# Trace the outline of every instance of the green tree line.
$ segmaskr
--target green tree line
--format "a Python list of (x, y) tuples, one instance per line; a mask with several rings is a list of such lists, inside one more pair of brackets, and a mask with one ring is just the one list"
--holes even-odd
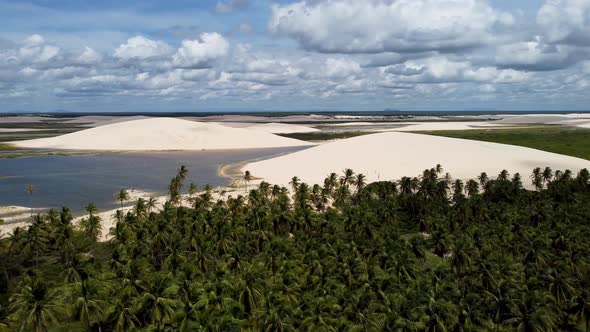
[[(183, 166), (169, 184), (170, 198), (158, 212), (155, 201), (139, 199), (130, 213), (119, 211), (108, 242), (98, 242), (103, 226), (93, 203), (87, 207), (88, 217), (75, 225), (69, 208), (33, 215), (27, 228), (17, 228), (0, 241), (0, 331), (413, 331), (590, 331), (590, 175), (586, 169), (576, 174), (537, 168), (527, 177), (505, 171), (493, 176), (482, 173), (476, 180), (453, 180), (439, 165), (417, 176), (368, 184), (365, 177), (350, 170), (329, 174), (322, 185), (309, 186), (294, 176), (288, 188), (262, 182), (243, 195), (216, 198), (209, 186), (201, 192), (191, 183), (188, 196), (180, 194), (188, 172)], [(536, 190), (526, 190), (522, 183), (530, 183)], [(118, 195), (121, 204), (129, 198)]]

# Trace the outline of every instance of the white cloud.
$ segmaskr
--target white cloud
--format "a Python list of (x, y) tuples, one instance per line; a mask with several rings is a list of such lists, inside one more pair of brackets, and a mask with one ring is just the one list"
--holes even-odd
[(286, 5), (273, 5), (269, 28), (273, 33), (294, 37), (307, 49), (329, 53), (373, 53), (390, 52), (455, 51), (462, 50), (494, 42), (493, 30), (497, 27), (512, 25), (514, 18), (509, 14), (495, 10), (482, 0), (327, 0), (325, 1), (304, 1)]
[(77, 61), (81, 64), (96, 64), (100, 62), (103, 58), (102, 55), (97, 52), (91, 48), (89, 47), (85, 47), (84, 51), (77, 57)]
[(360, 65), (356, 62), (350, 59), (344, 58), (328, 58), (325, 62), (323, 69), (324, 75), (329, 78), (334, 79), (352, 78), (358, 76), (362, 71)]
[(589, 52), (572, 46), (564, 45), (558, 45), (545, 43), (539, 36), (533, 40), (526, 42), (520, 42), (499, 46), (496, 51), (496, 55), (495, 59), (497, 64), (503, 67), (522, 69), (533, 71), (546, 71), (567, 68), (588, 56)]
[(537, 21), (543, 31), (542, 31), (548, 42), (555, 43), (563, 43), (577, 45), (590, 45), (590, 1), (586, 0), (547, 0), (538, 12)]
[(183, 40), (181, 46), (173, 57), (173, 65), (177, 67), (188, 68), (201, 68), (211, 66), (211, 62), (227, 55), (230, 46), (223, 36), (217, 33), (203, 33), (198, 40)]
[(443, 56), (439, 56), (421, 60), (409, 61), (402, 65), (398, 65), (381, 69), (381, 75), (389, 84), (394, 83), (416, 83), (421, 84), (425, 83), (429, 84), (478, 82), (479, 83), (512, 83), (525, 81), (529, 76), (524, 72), (511, 69), (500, 69), (490, 66), (475, 66), (471, 63), (467, 61), (455, 61)]
[(52, 45), (45, 44), (45, 39), (41, 36), (36, 34), (29, 37), (24, 41), (23, 46), (19, 49), (18, 54), (20, 59), (24, 61), (35, 63), (43, 63), (53, 59), (60, 53), (60, 48)]
[(43, 37), (41, 35), (37, 34), (33, 34), (25, 39), (24, 43), (29, 46), (35, 46), (43, 44), (45, 41)]
[(140, 36), (134, 36), (136, 37), (129, 38), (125, 44), (121, 44), (114, 52), (114, 56), (123, 60), (136, 59), (145, 59), (164, 56), (172, 53), (172, 49), (169, 45), (162, 41), (156, 41)]

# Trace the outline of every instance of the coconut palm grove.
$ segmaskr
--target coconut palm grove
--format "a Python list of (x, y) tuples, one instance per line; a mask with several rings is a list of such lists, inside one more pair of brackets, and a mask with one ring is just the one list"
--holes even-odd
[[(231, 193), (215, 196), (211, 188), (197, 188), (184, 183), (188, 170), (183, 166), (170, 184), (170, 197), (160, 212), (152, 202), (140, 198), (131, 213), (119, 211), (108, 241), (99, 241), (103, 226), (93, 203), (87, 207), (88, 217), (78, 224), (67, 207), (31, 216), (30, 225), (3, 236), (0, 248), (0, 331), (478, 331), (590, 331), (590, 176), (588, 171), (572, 172), (537, 168), (530, 174), (484, 174), (470, 181), (453, 180), (440, 165), (413, 178), (367, 184), (364, 176), (349, 170), (328, 175), (323, 185), (310, 186), (293, 177), (290, 189), (266, 183), (252, 184), (248, 173), (243, 186)], [(123, 204), (125, 193), (117, 194)]]

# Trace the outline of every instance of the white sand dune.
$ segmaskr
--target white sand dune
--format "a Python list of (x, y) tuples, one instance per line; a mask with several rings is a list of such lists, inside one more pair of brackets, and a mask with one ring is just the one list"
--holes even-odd
[(263, 148), (313, 145), (309, 143), (262, 132), (244, 129), (227, 127), (209, 123), (203, 123), (171, 118), (149, 118), (140, 120), (122, 122), (93, 128), (55, 137), (23, 141), (13, 142), (16, 146), (27, 148), (42, 148), (80, 150), (144, 151), (232, 149)]
[(82, 124), (87, 127), (95, 127), (102, 126), (124, 122), (139, 120), (147, 119), (151, 118), (146, 116), (139, 115), (137, 116), (122, 116), (124, 117), (118, 116), (84, 116), (80, 117), (67, 121), (67, 123), (72, 124)]
[(395, 132), (386, 132), (347, 139), (333, 142), (283, 156), (246, 165), (241, 169), (248, 170), (255, 176), (263, 178), (267, 182), (286, 185), (293, 176), (298, 176), (301, 180), (310, 184), (321, 184), (328, 174), (350, 168), (367, 176), (368, 181), (387, 180), (396, 180), (404, 176), (417, 176), (424, 170), (440, 164), (455, 178), (464, 179), (474, 178), (484, 171), (491, 175), (495, 175), (505, 169), (512, 173), (520, 172), (526, 183), (531, 170), (536, 167), (549, 167), (562, 170), (567, 169), (576, 172), (583, 168), (590, 168), (590, 161), (518, 146), (416, 134)]

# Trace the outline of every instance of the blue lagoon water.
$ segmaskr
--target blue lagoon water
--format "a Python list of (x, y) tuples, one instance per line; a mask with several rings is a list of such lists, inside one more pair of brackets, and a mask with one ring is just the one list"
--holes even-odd
[[(229, 185), (231, 179), (218, 176), (218, 168), (223, 165), (268, 158), (303, 149), (300, 147), (292, 148), (182, 152), (132, 153), (120, 153), (73, 156), (39, 156), (10, 159), (0, 159), (0, 176), (6, 176), (0, 179), (0, 206), (12, 205), (27, 206), (38, 208), (59, 208), (66, 205), (76, 212), (82, 211), (84, 206), (91, 202), (95, 203), (101, 210), (111, 209), (118, 206), (114, 198), (115, 193), (122, 189), (135, 189), (159, 193), (165, 193), (170, 180), (174, 176), (181, 165), (185, 165), (189, 170), (187, 184), (192, 181), (202, 188), (206, 183), (215, 186)], [(34, 185), (34, 192), (31, 198), (24, 190), (27, 184)]]

